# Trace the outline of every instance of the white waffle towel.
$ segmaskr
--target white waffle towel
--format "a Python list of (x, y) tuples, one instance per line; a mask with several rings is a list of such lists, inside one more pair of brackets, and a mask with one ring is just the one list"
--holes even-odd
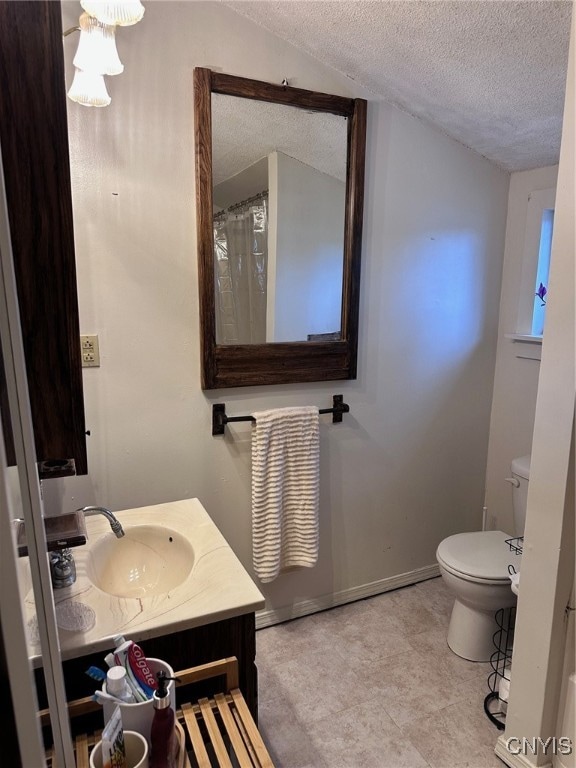
[(312, 567), (317, 562), (319, 530), (318, 516), (319, 498), (319, 412), (317, 407), (291, 407), (253, 413), (255, 423), (252, 428), (252, 499), (253, 563), (256, 574), (262, 582), (269, 582), (275, 579), (282, 570), (295, 567)]

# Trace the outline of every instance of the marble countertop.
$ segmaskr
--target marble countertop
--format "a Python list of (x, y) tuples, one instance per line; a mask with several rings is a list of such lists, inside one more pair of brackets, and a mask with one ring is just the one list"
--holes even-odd
[[(138, 525), (164, 526), (178, 532), (191, 542), (194, 552), (194, 562), (189, 576), (178, 586), (163, 595), (136, 598), (118, 597), (99, 590), (87, 577), (87, 563), (91, 545), (110, 532), (109, 522), (100, 515), (87, 518), (88, 544), (73, 550), (77, 571), (77, 581), (70, 587), (54, 591), (57, 616), (78, 609), (78, 602), (88, 608), (83, 612), (96, 621), (87, 631), (59, 630), (62, 658), (67, 659), (99, 651), (107, 652), (113, 648), (112, 638), (119, 633), (137, 642), (252, 612), (264, 607), (265, 599), (197, 498), (114, 512), (125, 529)], [(35, 609), (33, 596), (30, 591), (25, 600), (25, 616), (28, 623), (31, 661), (34, 666), (40, 666), (39, 646), (34, 642)]]

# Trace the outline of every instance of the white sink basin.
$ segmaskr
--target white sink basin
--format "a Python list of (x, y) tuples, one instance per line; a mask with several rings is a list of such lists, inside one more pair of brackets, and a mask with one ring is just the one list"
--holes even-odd
[(151, 525), (137, 525), (125, 528), (125, 536), (119, 539), (112, 533), (107, 533), (90, 545), (86, 565), (86, 575), (93, 585), (102, 591), (114, 596), (126, 598), (140, 598), (158, 596), (166, 593), (183, 583), (191, 572), (194, 561), (194, 551), (189, 541), (176, 531), (166, 527)]
[[(264, 598), (198, 499), (188, 499), (126, 510), (116, 513), (127, 535), (119, 540), (112, 534), (108, 521), (100, 514), (87, 518), (88, 543), (73, 550), (78, 580), (71, 586), (54, 592), (57, 614), (75, 617), (78, 610), (84, 612), (84, 606), (94, 613), (94, 627), (71, 628), (58, 625), (62, 659), (68, 659), (99, 652), (104, 656), (111, 648), (111, 638), (120, 633), (138, 642), (253, 612), (265, 606)], [(30, 590), (24, 599), (26, 623), (36, 622), (36, 610), (29, 572), (28, 558), (19, 558), (24, 588)], [(40, 645), (29, 631), (29, 653), (34, 666), (42, 666)]]

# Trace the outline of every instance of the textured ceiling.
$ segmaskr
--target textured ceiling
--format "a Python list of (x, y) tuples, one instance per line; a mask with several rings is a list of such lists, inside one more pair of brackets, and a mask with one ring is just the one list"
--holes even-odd
[(289, 106), (213, 94), (212, 100), (213, 156), (213, 182), (215, 186), (238, 173), (274, 151), (280, 151), (289, 156), (343, 181), (346, 180), (347, 122), (344, 117), (326, 113), (310, 112)]
[(430, 123), (507, 170), (516, 171), (558, 163), (567, 62), (571, 6), (570, 0), (450, 0), (311, 1), (229, 0), (226, 5), (333, 68), (350, 77), (389, 102)]

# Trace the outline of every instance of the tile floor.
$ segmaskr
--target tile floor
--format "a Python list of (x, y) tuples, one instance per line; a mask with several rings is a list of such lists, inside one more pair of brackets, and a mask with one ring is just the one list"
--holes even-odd
[(504, 765), (493, 752), (499, 732), (486, 718), (483, 707), (489, 665), (468, 662), (452, 654), (445, 640), (453, 600), (439, 578), (259, 631), (257, 635), (257, 664), (259, 672), (259, 725), (277, 768), (498, 768)]

